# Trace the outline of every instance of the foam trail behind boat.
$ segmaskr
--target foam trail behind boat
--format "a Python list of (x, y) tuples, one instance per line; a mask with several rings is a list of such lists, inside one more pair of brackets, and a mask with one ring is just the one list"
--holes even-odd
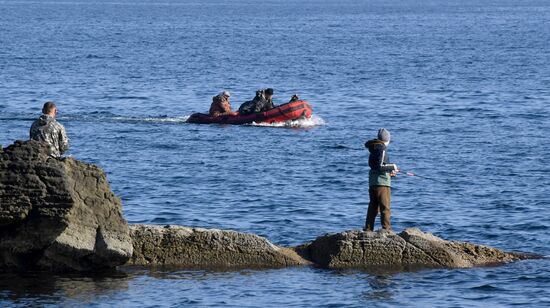
[(109, 114), (94, 114), (72, 115), (66, 115), (59, 118), (60, 121), (65, 122), (96, 122), (119, 123), (181, 123), (185, 123), (190, 116), (180, 116), (176, 117), (162, 116), (145, 117), (133, 116), (121, 116), (113, 114), (107, 113)]
[(322, 118), (318, 116), (313, 116), (310, 118), (300, 119), (283, 122), (269, 123), (256, 123), (254, 122), (248, 125), (256, 126), (269, 127), (297, 128), (306, 128), (318, 126), (322, 126), (326, 124)]

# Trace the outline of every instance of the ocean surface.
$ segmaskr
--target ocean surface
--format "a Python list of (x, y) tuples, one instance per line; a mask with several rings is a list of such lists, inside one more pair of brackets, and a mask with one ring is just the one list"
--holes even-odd
[[(326, 233), (363, 228), (368, 201), (368, 154), (362, 145), (383, 126), (393, 133), (388, 154), (401, 170), (414, 172), (417, 176), (399, 175), (392, 184), (392, 225), (397, 232), (413, 226), (446, 239), (475, 242), (504, 249), (550, 255), (550, 2), (542, 0), (430, 0), (426, 1), (276, 0), (57, 1), (14, 1), (0, 1), (0, 142), (4, 147), (19, 139), (27, 139), (29, 128), (46, 100), (58, 102), (60, 122), (66, 126), (71, 142), (70, 156), (103, 167), (115, 193), (122, 198), (125, 216), (130, 223), (169, 224), (228, 229), (259, 234), (280, 245), (298, 245)], [(0, 306), (111, 306), (122, 307), (207, 306), (264, 307), (310, 306), (333, 307), (397, 306), (440, 307), (550, 306), (550, 260), (544, 259), (518, 262), (498, 267), (451, 270), (427, 270), (401, 273), (330, 270), (307, 267), (272, 270), (204, 271), (125, 269), (102, 275), (0, 274)], [(229, 89), (233, 107), (253, 97), (255, 89), (274, 87), (276, 104), (285, 102), (295, 93), (312, 103), (314, 119), (285, 126), (234, 126), (185, 124), (185, 119), (194, 112), (207, 112), (213, 95)]]

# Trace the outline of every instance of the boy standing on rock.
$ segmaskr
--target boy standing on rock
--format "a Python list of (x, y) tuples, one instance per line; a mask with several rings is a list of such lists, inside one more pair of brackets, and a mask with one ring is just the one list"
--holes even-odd
[(373, 231), (375, 220), (379, 210), (381, 215), (382, 228), (386, 230), (391, 230), (390, 216), (391, 212), (390, 207), (391, 179), (399, 171), (396, 165), (389, 163), (389, 158), (386, 151), (390, 141), (390, 132), (384, 128), (378, 130), (378, 138), (366, 142), (365, 147), (370, 151), (369, 160), (369, 198), (370, 198), (364, 231)]
[(55, 119), (58, 112), (56, 105), (52, 102), (46, 102), (43, 107), (42, 112), (43, 113), (32, 125), (30, 131), (30, 139), (44, 142), (48, 144), (50, 148), (50, 156), (58, 158), (69, 149), (69, 140), (66, 134), (64, 126)]

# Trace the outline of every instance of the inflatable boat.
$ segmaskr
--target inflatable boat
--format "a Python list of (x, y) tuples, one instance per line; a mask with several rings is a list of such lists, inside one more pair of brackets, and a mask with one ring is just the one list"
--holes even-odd
[(268, 123), (285, 122), (291, 120), (296, 120), (302, 118), (310, 118), (312, 113), (310, 104), (306, 101), (299, 100), (299, 101), (290, 102), (269, 110), (265, 112), (255, 113), (247, 115), (225, 116), (212, 116), (208, 114), (198, 113), (192, 114), (187, 121), (188, 123), (203, 124), (211, 124), (215, 123), (220, 124), (231, 124), (235, 125), (248, 124), (253, 122), (258, 123)]

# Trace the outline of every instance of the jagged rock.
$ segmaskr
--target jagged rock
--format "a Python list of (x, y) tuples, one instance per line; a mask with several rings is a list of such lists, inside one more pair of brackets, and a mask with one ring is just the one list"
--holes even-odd
[(478, 266), (499, 264), (517, 260), (538, 257), (534, 255), (506, 252), (490, 247), (461, 242), (446, 241), (429, 233), (425, 233), (415, 228), (409, 228), (398, 234), (386, 231), (373, 232), (353, 231), (348, 231), (341, 233), (324, 235), (309, 243), (296, 248), (297, 252), (305, 258), (322, 267), (335, 268), (394, 268), (398, 269), (407, 268), (434, 267), (439, 268), (462, 268)]
[(132, 225), (130, 229), (134, 245), (134, 253), (127, 265), (151, 265), (174, 266), (186, 268), (232, 268), (236, 267), (271, 268), (299, 265), (308, 263), (296, 254), (293, 250), (275, 246), (266, 239), (256, 235), (226, 230), (192, 228), (176, 226)]
[(24, 142), (18, 141), (0, 152), (0, 268), (26, 270), (24, 269), (75, 270), (82, 271), (113, 267), (125, 263), (132, 254), (132, 244), (127, 223), (122, 216), (122, 206), (120, 200), (112, 193), (103, 171), (94, 165), (83, 163), (71, 158), (56, 159), (48, 156), (48, 148), (39, 142), (33, 141)]

